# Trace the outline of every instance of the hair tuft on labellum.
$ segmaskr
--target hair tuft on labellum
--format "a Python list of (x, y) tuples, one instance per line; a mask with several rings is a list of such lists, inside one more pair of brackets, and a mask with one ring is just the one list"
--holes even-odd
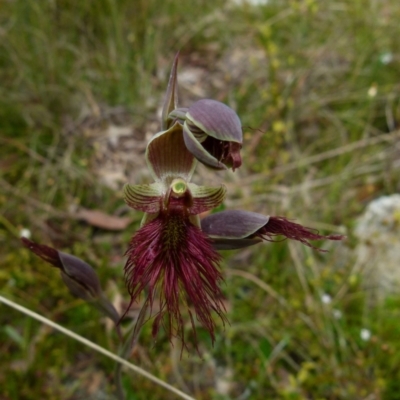
[(213, 248), (209, 239), (195, 226), (188, 219), (177, 213), (167, 213), (160, 216), (145, 225), (136, 232), (131, 241), (126, 254), (128, 258), (125, 268), (125, 277), (128, 290), (131, 296), (131, 304), (137, 300), (145, 289), (148, 293), (143, 306), (148, 308), (154, 317), (153, 326), (153, 336), (157, 335), (162, 325), (169, 337), (179, 337), (185, 346), (184, 322), (181, 311), (181, 306), (188, 311), (194, 334), (196, 330), (195, 321), (191, 315), (193, 309), (196, 318), (209, 333), (213, 343), (215, 339), (215, 323), (212, 316), (213, 311), (225, 322), (225, 310), (219, 285), (223, 279), (219, 269), (219, 264), (221, 257)]

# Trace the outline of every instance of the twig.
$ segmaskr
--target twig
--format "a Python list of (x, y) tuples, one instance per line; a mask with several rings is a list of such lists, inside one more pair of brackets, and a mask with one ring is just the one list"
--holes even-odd
[[(146, 314), (146, 309), (141, 310), (137, 319), (132, 325), (129, 331), (125, 342), (122, 346), (119, 354), (122, 358), (127, 359), (130, 355), (132, 350), (137, 344), (140, 333)], [(114, 372), (116, 386), (116, 390), (117, 396), (119, 400), (125, 400), (125, 395), (122, 383), (122, 364), (117, 362)]]
[(123, 365), (155, 383), (182, 398), (188, 400), (195, 400), (195, 399), (156, 377), (148, 372), (130, 363), (122, 358), (102, 347), (98, 345), (62, 326), (50, 320), (45, 317), (30, 310), (0, 295), (0, 302), (47, 325), (83, 344), (113, 360)]

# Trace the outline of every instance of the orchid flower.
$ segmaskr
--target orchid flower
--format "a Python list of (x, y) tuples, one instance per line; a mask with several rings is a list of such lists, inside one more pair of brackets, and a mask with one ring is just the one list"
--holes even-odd
[[(152, 337), (156, 337), (162, 326), (169, 337), (179, 337), (185, 347), (184, 317), (182, 309), (186, 309), (194, 335), (194, 341), (197, 348), (196, 329), (196, 319), (208, 331), (214, 344), (216, 324), (212, 314), (218, 315), (224, 325), (227, 320), (220, 284), (224, 281), (220, 267), (221, 257), (217, 251), (243, 248), (265, 241), (273, 241), (276, 236), (296, 240), (316, 250), (325, 251), (312, 246), (310, 240), (342, 240), (342, 235), (321, 235), (316, 231), (279, 216), (266, 216), (248, 211), (228, 210), (209, 215), (201, 220), (199, 215), (218, 207), (225, 198), (226, 190), (224, 186), (212, 187), (196, 185), (190, 181), (198, 161), (213, 169), (238, 169), (241, 165), (242, 130), (239, 117), (231, 108), (220, 102), (208, 99), (199, 100), (187, 108), (178, 107), (177, 84), (178, 54), (173, 64), (162, 113), (161, 124), (162, 131), (154, 135), (147, 145), (145, 156), (154, 183), (135, 185), (125, 184), (124, 197), (127, 204), (134, 209), (144, 212), (141, 226), (131, 239), (126, 253), (127, 261), (124, 269), (126, 286), (131, 297), (127, 312), (134, 302), (138, 302), (142, 293), (146, 295), (133, 337), (142, 324), (148, 311), (153, 319)], [(59, 251), (48, 246), (35, 243), (23, 237), (21, 242), (34, 253), (60, 270), (62, 279), (72, 294), (92, 303), (117, 324), (120, 319), (114, 307), (105, 297), (96, 273), (90, 265), (76, 257)]]
[(148, 144), (145, 155), (148, 168), (155, 182), (150, 184), (134, 185), (127, 184), (124, 188), (125, 201), (130, 207), (145, 213), (140, 228), (131, 239), (126, 255), (125, 276), (126, 284), (131, 297), (130, 306), (139, 299), (142, 292), (147, 291), (142, 312), (149, 310), (154, 319), (152, 332), (155, 338), (162, 325), (170, 337), (179, 337), (185, 346), (183, 307), (187, 310), (196, 341), (195, 317), (208, 332), (213, 343), (215, 339), (215, 324), (212, 313), (216, 313), (224, 324), (227, 320), (220, 285), (223, 279), (219, 265), (221, 257), (215, 250), (243, 248), (265, 240), (272, 241), (274, 236), (279, 235), (299, 241), (308, 246), (313, 247), (308, 241), (322, 239), (339, 240), (344, 237), (337, 235), (324, 236), (282, 217), (271, 217), (244, 211), (228, 211), (212, 214), (200, 221), (199, 214), (213, 209), (223, 202), (226, 190), (223, 186), (217, 187), (197, 186), (190, 181), (198, 161), (214, 169), (240, 168), (241, 163), (242, 131), (239, 117), (232, 109), (222, 103), (207, 99), (199, 100), (188, 108), (179, 108), (177, 102), (177, 55), (172, 70), (162, 113), (161, 125), (163, 130), (155, 135)]
[(155, 135), (149, 142), (146, 152), (146, 161), (155, 183), (144, 185), (125, 185), (124, 190), (125, 200), (130, 207), (145, 212), (141, 227), (132, 238), (127, 253), (128, 258), (125, 268), (126, 283), (131, 297), (131, 304), (138, 299), (142, 291), (146, 289), (148, 293), (143, 308), (153, 310), (154, 300), (158, 296), (159, 308), (153, 323), (153, 335), (156, 336), (162, 324), (171, 336), (184, 337), (181, 305), (187, 307), (194, 333), (195, 323), (191, 309), (193, 307), (196, 317), (209, 332), (213, 342), (215, 324), (210, 311), (215, 311), (224, 322), (226, 320), (222, 294), (218, 284), (223, 280), (219, 268), (220, 256), (214, 248), (212, 242), (201, 230), (199, 214), (217, 207), (225, 199), (225, 186), (215, 187), (198, 186), (190, 182), (196, 163), (195, 155), (187, 149), (183, 134), (183, 126), (179, 120), (171, 121), (169, 107), (174, 104), (176, 76), (176, 59), (167, 92), (171, 95), (166, 100), (163, 115), (163, 126), (167, 129)]

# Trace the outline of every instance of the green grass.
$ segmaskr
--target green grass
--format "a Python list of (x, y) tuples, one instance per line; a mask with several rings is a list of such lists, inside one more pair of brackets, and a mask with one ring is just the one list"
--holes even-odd
[[(160, 128), (155, 122), (175, 52), (181, 50), (180, 72), (192, 66), (207, 71), (199, 82), (183, 85), (182, 99), (196, 98), (196, 87), (205, 87), (206, 95), (229, 104), (237, 110), (244, 127), (244, 167), (233, 176), (200, 172), (198, 179), (226, 180), (229, 193), (225, 206), (296, 218), (325, 232), (340, 231), (350, 235), (345, 243), (321, 244), (331, 251), (322, 255), (293, 243), (268, 244), (233, 253), (224, 252), (225, 292), (231, 325), (217, 329), (217, 340), (213, 349), (205, 332), (199, 331), (201, 360), (195, 352), (179, 359), (180, 349), (162, 336), (153, 344), (150, 325), (145, 327), (131, 361), (199, 399), (375, 399), (394, 400), (399, 398), (400, 296), (392, 293), (383, 303), (371, 304), (361, 273), (352, 274), (356, 242), (351, 227), (370, 199), (399, 190), (398, 150), (400, 111), (400, 37), (399, 33), (400, 7), (397, 0), (372, 1), (272, 1), (255, 8), (248, 5), (237, 6), (221, 1), (153, 1), (103, 0), (78, 2), (9, 0), (0, 3), (0, 271), (0, 293), (116, 352), (117, 336), (88, 305), (69, 296), (56, 271), (21, 248), (18, 238), (21, 228), (30, 228), (34, 239), (74, 254), (94, 265), (109, 295), (129, 298), (123, 282), (124, 250), (141, 217), (132, 211), (133, 222), (125, 232), (105, 232), (75, 219), (72, 211), (80, 206), (113, 214), (123, 205), (121, 190), (113, 190), (101, 184), (96, 170), (113, 156), (112, 150), (103, 160), (96, 161), (96, 138), (117, 118), (122, 108), (134, 129), (142, 138)], [(0, 399), (39, 399), (112, 398), (114, 363), (19, 313), (0, 304)], [(123, 380), (130, 399), (163, 399), (171, 396), (150, 382), (127, 371)], [(363, 327), (373, 332), (367, 343), (359, 338)], [(321, 303), (324, 292), (332, 296), (332, 304)], [(143, 173), (140, 169), (128, 173), (140, 180)], [(219, 388), (224, 382), (230, 388), (225, 396)], [(131, 157), (143, 157), (136, 151)], [(393, 60), (384, 62), (389, 53)]]

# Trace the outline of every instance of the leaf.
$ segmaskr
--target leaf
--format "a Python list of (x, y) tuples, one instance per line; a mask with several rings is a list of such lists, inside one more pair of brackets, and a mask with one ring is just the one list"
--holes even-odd
[(103, 229), (108, 230), (112, 230), (117, 231), (126, 229), (132, 220), (130, 217), (120, 217), (107, 214), (102, 211), (98, 210), (93, 210), (82, 208), (78, 212), (75, 217), (80, 220), (84, 221), (90, 225)]
[(3, 327), (3, 332), (16, 343), (20, 346), (21, 349), (25, 349), (26, 347), (26, 341), (23, 336), (19, 333), (17, 329), (10, 325), (7, 325)]

